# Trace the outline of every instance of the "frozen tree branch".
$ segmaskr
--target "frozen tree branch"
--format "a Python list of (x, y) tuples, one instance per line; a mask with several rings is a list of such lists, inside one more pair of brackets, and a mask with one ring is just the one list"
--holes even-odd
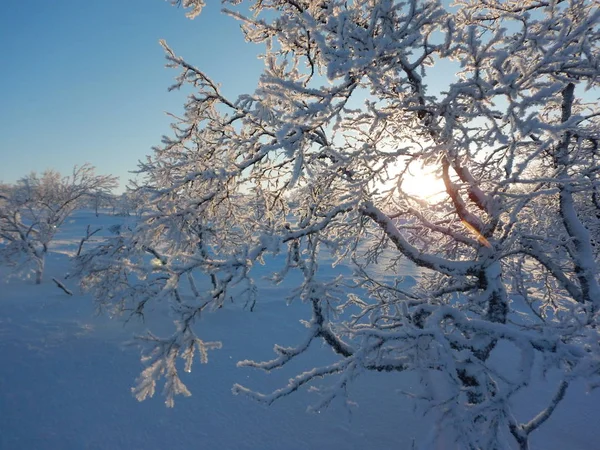
[[(537, 364), (561, 374), (565, 380), (593, 378), (599, 356), (598, 287), (600, 111), (592, 94), (600, 87), (600, 11), (596, 3), (577, 0), (539, 1), (459, 0), (452, 9), (435, 0), (380, 1), (292, 0), (250, 2), (251, 15), (235, 0), (227, 0), (225, 13), (239, 21), (246, 41), (264, 46), (264, 70), (255, 91), (229, 99), (205, 73), (164, 44), (168, 66), (179, 71), (172, 88), (190, 87), (183, 116), (174, 118), (173, 131), (140, 166), (147, 194), (146, 213), (132, 229), (124, 229), (100, 246), (81, 253), (76, 272), (101, 306), (130, 317), (151, 314), (153, 303), (164, 300), (176, 322), (172, 337), (146, 339), (148, 363), (134, 392), (140, 400), (153, 394), (157, 380), (164, 377), (166, 402), (172, 406), (175, 394), (189, 395), (178, 375), (177, 356), (186, 360), (199, 339), (194, 336), (197, 318), (227, 307), (230, 300), (258, 308), (265, 284), (287, 283), (287, 302), (302, 302), (311, 312), (304, 337), (292, 346), (274, 345), (275, 357), (267, 361), (243, 360), (238, 365), (269, 371), (302, 362), (316, 340), (332, 350), (332, 362), (317, 368), (308, 363), (287, 384), (263, 394), (236, 383), (233, 390), (268, 404), (308, 386), (324, 394), (318, 408), (348, 394), (348, 388), (361, 371), (416, 372), (423, 383), (408, 394), (422, 401), (436, 427), (422, 448), (433, 448), (440, 442), (455, 442), (462, 448), (529, 447), (530, 435), (543, 426), (567, 392), (567, 382), (561, 384), (551, 403), (526, 424), (520, 424), (508, 413), (514, 395), (537, 383)], [(6, 213), (4, 234), (27, 244), (41, 232), (36, 226), (16, 226), (19, 217)], [(440, 193), (421, 198), (409, 189), (411, 172), (422, 184), (441, 182)], [(198, 14), (204, 2), (171, 1)], [(415, 285), (407, 284), (406, 264), (416, 267)], [(267, 279), (257, 276), (256, 266), (266, 264)], [(353, 275), (337, 271), (338, 264), (355, 268)], [(448, 77), (431, 77), (438, 70), (448, 71)]]

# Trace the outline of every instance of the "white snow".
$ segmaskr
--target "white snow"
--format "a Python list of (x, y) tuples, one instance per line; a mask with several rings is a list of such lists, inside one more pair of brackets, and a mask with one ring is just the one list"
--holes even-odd
[[(125, 345), (132, 335), (142, 333), (148, 327), (158, 334), (168, 321), (126, 324), (95, 314), (91, 298), (79, 293), (74, 280), (63, 281), (76, 295), (68, 296), (51, 281), (53, 276), (62, 281), (69, 266), (69, 254), (75, 252), (88, 224), (104, 227), (97, 240), (108, 233), (108, 227), (128, 219), (104, 215), (96, 218), (91, 211), (78, 211), (61, 231), (48, 256), (46, 274), (43, 285), (35, 286), (32, 280), (8, 279), (6, 267), (0, 269), (0, 325), (0, 450), (87, 449), (276, 449), (409, 449), (415, 439), (426, 437), (431, 421), (401, 392), (411, 392), (420, 382), (417, 374), (366, 373), (353, 383), (351, 399), (357, 406), (346, 406), (335, 400), (327, 409), (309, 413), (306, 408), (320, 402), (318, 394), (303, 392), (292, 394), (267, 407), (244, 396), (232, 396), (232, 385), (239, 383), (261, 392), (270, 392), (301, 371), (299, 364), (308, 362), (314, 368), (332, 361), (332, 353), (314, 342), (310, 351), (284, 368), (267, 374), (248, 368), (237, 368), (236, 363), (247, 358), (264, 361), (274, 357), (273, 344), (296, 345), (307, 332), (300, 319), (310, 319), (310, 309), (299, 301), (286, 307), (286, 281), (268, 290), (259, 300), (254, 313), (228, 303), (216, 312), (204, 315), (198, 324), (207, 340), (222, 341), (223, 349), (210, 352), (208, 365), (195, 364), (191, 373), (182, 373), (181, 377), (193, 394), (190, 398), (179, 397), (174, 408), (167, 408), (161, 395), (139, 403), (129, 390), (142, 369), (137, 348)], [(552, 417), (532, 436), (531, 449), (586, 450), (598, 447), (596, 424), (600, 413), (600, 392), (586, 393), (583, 386), (574, 383)], [(546, 382), (525, 391), (514, 404), (512, 413), (522, 420), (528, 420), (548, 403), (558, 382), (548, 373)], [(508, 345), (494, 353), (498, 364), (515, 349)], [(406, 265), (407, 275), (415, 276), (414, 267)], [(443, 449), (457, 448), (451, 441)], [(327, 270), (325, 261), (319, 270)]]

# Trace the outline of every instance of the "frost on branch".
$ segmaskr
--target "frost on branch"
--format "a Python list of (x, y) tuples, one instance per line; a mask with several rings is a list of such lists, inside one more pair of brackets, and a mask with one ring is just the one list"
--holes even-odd
[(190, 10), (186, 14), (187, 18), (193, 19), (200, 15), (202, 11), (205, 6), (205, 2), (202, 0), (169, 0), (172, 5), (179, 6)]
[[(319, 342), (333, 350), (334, 361), (319, 368), (309, 364), (285, 384), (265, 393), (237, 384), (233, 391), (269, 404), (306, 388), (321, 395), (319, 407), (350, 396), (353, 381), (364, 372), (417, 373), (420, 387), (406, 393), (425, 410), (435, 426), (419, 443), (425, 449), (446, 441), (468, 449), (528, 448), (530, 439), (560, 405), (574, 379), (598, 385), (600, 364), (598, 252), (600, 247), (599, 110), (594, 94), (600, 86), (600, 12), (597, 3), (575, 0), (557, 2), (460, 0), (451, 10), (439, 1), (248, 1), (252, 14), (232, 0), (225, 13), (240, 21), (246, 41), (265, 45), (264, 70), (255, 91), (229, 99), (205, 73), (164, 44), (168, 65), (180, 71), (172, 88), (192, 87), (183, 116), (174, 119), (172, 131), (139, 167), (151, 202), (137, 226), (80, 256), (80, 275), (101, 305), (113, 312), (143, 318), (154, 305), (166, 303), (179, 324), (172, 338), (147, 341), (156, 352), (137, 391), (141, 398), (153, 391), (156, 374), (167, 376), (167, 403), (178, 393), (187, 394), (177, 378), (176, 356), (184, 354), (182, 331), (196, 329), (197, 319), (237, 301), (253, 310), (269, 283), (290, 286), (285, 301), (302, 303), (310, 312), (304, 338), (294, 346), (274, 346), (275, 357), (268, 361), (243, 360), (240, 366), (269, 371), (286, 366)], [(514, 400), (539, 381), (539, 372), (557, 374), (556, 391), (533, 418), (513, 410)], [(439, 179), (444, 192), (426, 200), (405, 187), (422, 166)], [(405, 283), (406, 260), (420, 269), (415, 287)], [(256, 266), (266, 264), (268, 279), (256, 278)], [(354, 268), (352, 278), (335, 272), (340, 265)]]
[(194, 357), (197, 352), (201, 363), (207, 364), (208, 360), (208, 351), (221, 348), (221, 342), (205, 342), (195, 336), (191, 329), (180, 329), (171, 339), (161, 339), (149, 333), (145, 336), (138, 337), (137, 342), (141, 342), (147, 346), (149, 350), (141, 359), (147, 366), (136, 381), (136, 386), (131, 389), (137, 400), (142, 401), (154, 395), (157, 381), (161, 378), (165, 379), (163, 391), (165, 398), (165, 404), (169, 407), (174, 407), (174, 397), (177, 395), (192, 396), (185, 385), (180, 379), (176, 365), (176, 360), (179, 355), (185, 362), (184, 368), (185, 372), (191, 372)]

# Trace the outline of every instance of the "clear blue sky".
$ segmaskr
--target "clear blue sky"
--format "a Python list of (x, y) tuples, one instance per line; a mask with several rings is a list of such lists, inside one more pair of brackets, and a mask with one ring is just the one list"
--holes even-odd
[(165, 61), (158, 39), (165, 39), (172, 48), (221, 84), (225, 93), (232, 94), (253, 90), (262, 64), (256, 57), (258, 47), (245, 44), (237, 22), (219, 13), (220, 2), (209, 2), (202, 15), (194, 20), (187, 19), (183, 11), (162, 0), (102, 0), (85, 2), (74, 0), (0, 1), (0, 40), (2, 44), (2, 62), (0, 70), (0, 181), (11, 183), (30, 172), (53, 168), (67, 174), (73, 166), (89, 162), (101, 173), (119, 175), (123, 189), (138, 161), (151, 153), (151, 147), (159, 143), (162, 135), (170, 133), (167, 111), (177, 113), (181, 111), (185, 96), (183, 92), (166, 92), (178, 72), (164, 67)]

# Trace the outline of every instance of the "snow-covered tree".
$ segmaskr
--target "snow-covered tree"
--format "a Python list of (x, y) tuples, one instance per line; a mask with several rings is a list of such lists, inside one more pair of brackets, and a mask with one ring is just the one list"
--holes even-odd
[(79, 167), (74, 167), (72, 175), (64, 177), (55, 170), (46, 170), (40, 175), (32, 173), (22, 178), (13, 186), (5, 185), (0, 187), (0, 261), (15, 266), (25, 273), (34, 270), (36, 284), (41, 284), (48, 247), (61, 226), (74, 210), (82, 206), (101, 191), (105, 193), (117, 187), (117, 177), (95, 174), (95, 168), (87, 164)]
[(90, 193), (88, 202), (90, 207), (94, 210), (96, 217), (99, 217), (100, 211), (103, 208), (111, 208), (113, 212), (116, 208), (117, 204), (117, 197), (109, 190), (105, 189), (101, 189), (94, 192)]
[[(599, 154), (600, 10), (597, 2), (581, 0), (459, 0), (451, 7), (436, 0), (272, 0), (252, 1), (224, 0), (225, 12), (239, 21), (247, 41), (265, 45), (264, 70), (255, 92), (228, 99), (214, 81), (163, 43), (170, 66), (181, 71), (172, 90), (186, 85), (194, 89), (173, 132), (141, 166), (149, 189), (154, 191), (153, 210), (131, 233), (124, 233), (80, 259), (83, 282), (101, 303), (131, 314), (143, 314), (151, 303), (167, 298), (178, 320), (171, 337), (146, 336), (148, 365), (134, 391), (140, 400), (153, 394), (157, 379), (164, 377), (168, 405), (176, 394), (190, 395), (178, 376), (177, 357), (182, 357), (189, 371), (196, 350), (205, 361), (207, 350), (218, 345), (201, 341), (194, 324), (201, 312), (218, 310), (230, 296), (254, 307), (262, 293), (251, 268), (270, 257), (271, 283), (280, 283), (296, 271), (303, 281), (290, 290), (288, 300), (304, 302), (312, 311), (304, 340), (294, 347), (275, 346), (275, 359), (266, 362), (242, 361), (238, 365), (270, 370), (282, 367), (320, 340), (338, 355), (331, 365), (309, 368), (269, 394), (236, 385), (233, 390), (268, 404), (322, 378), (331, 380), (321, 399), (322, 405), (345, 393), (361, 371), (414, 372), (422, 376), (422, 392), (411, 393), (426, 403), (437, 426), (421, 445), (431, 449), (439, 438), (466, 449), (528, 448), (529, 436), (550, 417), (574, 379), (582, 378), (596, 386), (600, 372), (598, 259), (599, 219)], [(546, 407), (532, 418), (511, 412), (512, 398), (538, 381), (536, 366), (563, 374)], [(353, 279), (326, 277), (319, 269), (324, 253), (356, 268)], [(426, 171), (440, 180), (441, 192), (426, 198), (406, 184)], [(417, 285), (412, 290), (403, 285), (400, 264), (407, 259), (423, 270)], [(185, 1), (197, 15), (204, 2)]]
[(115, 200), (114, 205), (115, 214), (123, 216), (129, 216), (131, 215), (140, 216), (144, 215), (151, 206), (151, 193), (146, 191), (143, 187), (138, 187), (132, 184)]

